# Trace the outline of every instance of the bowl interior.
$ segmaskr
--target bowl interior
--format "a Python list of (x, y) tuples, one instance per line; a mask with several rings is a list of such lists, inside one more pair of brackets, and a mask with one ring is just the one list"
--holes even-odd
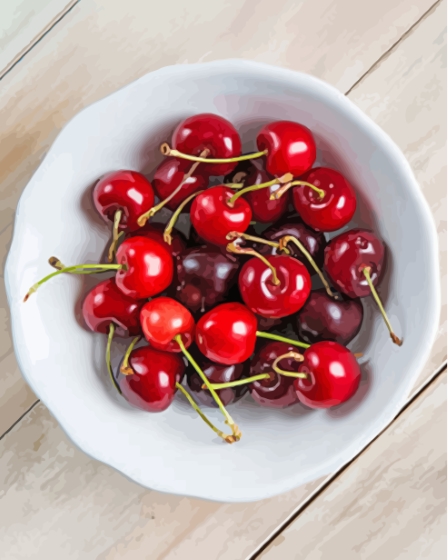
[[(71, 437), (84, 451), (116, 468), (137, 481), (152, 488), (219, 500), (241, 501), (259, 499), (276, 494), (327, 473), (341, 465), (387, 423), (402, 404), (430, 348), (437, 319), (437, 283), (434, 235), (425, 205), (403, 156), (386, 136), (334, 89), (307, 76), (253, 64), (231, 62), (163, 69), (145, 77), (81, 112), (65, 127), (25, 191), (19, 205), (13, 243), (8, 260), (7, 285), (12, 310), (14, 341), (21, 368), (29, 383)], [(394, 328), (405, 341), (401, 349), (393, 345), (371, 298), (364, 299), (365, 317), (362, 331), (352, 345), (353, 351), (362, 352), (362, 385), (352, 401), (329, 411), (313, 411), (299, 405), (282, 411), (260, 408), (248, 396), (230, 409), (244, 435), (238, 444), (229, 446), (218, 441), (179, 394), (170, 410), (153, 415), (133, 409), (115, 393), (108, 380), (103, 361), (105, 338), (85, 331), (80, 324), (79, 305), (83, 295), (98, 279), (92, 278), (60, 277), (43, 287), (24, 305), (21, 301), (29, 286), (50, 271), (46, 259), (54, 254), (67, 264), (98, 261), (109, 239), (109, 230), (96, 215), (91, 202), (91, 186), (104, 173), (125, 167), (150, 174), (162, 158), (157, 149), (183, 117), (202, 112), (216, 112), (233, 122), (241, 133), (245, 151), (254, 150), (256, 133), (265, 122), (283, 118), (300, 122), (312, 129), (318, 145), (318, 162), (340, 170), (356, 187), (359, 207), (350, 226), (368, 227), (377, 232), (387, 245), (387, 264), (379, 290)], [(208, 411), (214, 422), (222, 423), (219, 411)], [(126, 344), (116, 343), (115, 361)]]

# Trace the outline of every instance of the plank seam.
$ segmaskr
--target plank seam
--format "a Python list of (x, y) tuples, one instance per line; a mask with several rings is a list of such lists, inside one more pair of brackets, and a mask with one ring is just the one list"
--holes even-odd
[(41, 401), (38, 399), (8, 428), (0, 437), (0, 441), (9, 433), (11, 432), (16, 425), (18, 425), (25, 416)]

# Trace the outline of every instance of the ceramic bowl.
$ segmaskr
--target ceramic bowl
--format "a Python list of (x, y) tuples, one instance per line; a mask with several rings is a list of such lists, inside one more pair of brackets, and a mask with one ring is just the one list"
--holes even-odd
[[(281, 493), (338, 469), (372, 439), (399, 412), (427, 358), (438, 326), (439, 302), (437, 243), (432, 217), (406, 159), (389, 137), (338, 90), (308, 75), (247, 61), (233, 60), (202, 64), (172, 66), (155, 71), (81, 111), (65, 126), (22, 194), (17, 211), (13, 240), (6, 265), (6, 287), (11, 310), (14, 347), (23, 376), (75, 444), (90, 456), (111, 466), (143, 486), (162, 491), (228, 502), (260, 500)], [(109, 383), (104, 364), (105, 337), (85, 331), (79, 316), (79, 302), (93, 278), (63, 276), (42, 287), (25, 305), (22, 300), (29, 287), (50, 271), (46, 259), (55, 254), (65, 263), (95, 262), (99, 260), (109, 239), (109, 229), (96, 215), (91, 202), (91, 187), (102, 174), (122, 167), (150, 173), (161, 160), (158, 146), (169, 138), (180, 119), (200, 112), (216, 112), (234, 123), (242, 137), (245, 151), (254, 150), (256, 133), (264, 123), (279, 119), (298, 121), (310, 127), (317, 141), (319, 162), (339, 169), (357, 189), (358, 209), (350, 226), (372, 228), (387, 245), (387, 265), (379, 290), (392, 323), (405, 342), (401, 348), (392, 344), (371, 297), (364, 299), (365, 317), (363, 329), (351, 347), (363, 354), (361, 387), (348, 403), (327, 411), (310, 410), (299, 405), (283, 410), (262, 409), (247, 397), (233, 406), (231, 412), (244, 433), (240, 442), (231, 446), (219, 441), (179, 394), (169, 410), (154, 415), (130, 407)], [(211, 419), (221, 425), (220, 411), (210, 410)], [(124, 346), (116, 344), (116, 357)]]

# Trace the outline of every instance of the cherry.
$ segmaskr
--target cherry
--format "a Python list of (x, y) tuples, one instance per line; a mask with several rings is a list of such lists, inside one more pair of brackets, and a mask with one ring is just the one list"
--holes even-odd
[(311, 278), (305, 266), (300, 262), (292, 257), (284, 255), (270, 256), (262, 259), (255, 257), (251, 259), (243, 265), (238, 281), (241, 295), (245, 303), (253, 313), (271, 318), (281, 318), (295, 313), (302, 308), (311, 291)]
[(85, 322), (91, 331), (108, 334), (112, 322), (115, 326), (115, 334), (120, 337), (135, 336), (141, 333), (140, 316), (140, 311), (144, 303), (143, 300), (138, 301), (123, 294), (118, 288), (113, 278), (101, 282), (88, 292), (82, 304), (82, 314)]
[(221, 251), (210, 246), (203, 245), (185, 250), (180, 256), (177, 265), (177, 279), (171, 289), (172, 295), (194, 313), (203, 313), (225, 299), (230, 289), (237, 281), (237, 275), (239, 267), (239, 262), (233, 255), (225, 254)]
[(244, 232), (249, 227), (252, 216), (251, 208), (246, 200), (239, 198), (232, 204), (229, 202), (233, 195), (233, 191), (223, 185), (219, 185), (208, 189), (196, 197), (193, 202), (190, 213), (191, 223), (200, 237), (206, 241), (218, 245), (225, 245), (229, 242), (226, 237), (231, 231), (239, 231)]
[(156, 241), (165, 247), (171, 254), (174, 259), (178, 259), (185, 250), (187, 245), (187, 241), (184, 235), (178, 230), (174, 230), (171, 234), (172, 239), (171, 244), (166, 243), (164, 236), (165, 225), (153, 222), (152, 223), (148, 223), (139, 230), (138, 235)]
[(159, 350), (174, 352), (180, 352), (181, 348), (175, 338), (180, 335), (183, 343), (187, 348), (194, 339), (194, 331), (195, 325), (194, 320), (190, 312), (180, 303), (169, 297), (162, 296), (152, 300), (144, 305), (140, 314), (140, 319), (144, 336), (151, 346)]
[(176, 354), (160, 351), (146, 346), (134, 350), (129, 354), (128, 362), (132, 373), (127, 375), (120, 374), (117, 381), (122, 395), (133, 405), (148, 412), (159, 412), (167, 409), (174, 399), (176, 388), (176, 383), (180, 382), (185, 370), (185, 365), (182, 358)]
[[(170, 211), (175, 211), (180, 204), (190, 195), (206, 188), (208, 184), (208, 177), (202, 173), (196, 171), (194, 174), (188, 177), (178, 192), (172, 196), (181, 183), (191, 167), (191, 163), (184, 160), (180, 160), (175, 158), (168, 158), (163, 161), (156, 170), (153, 179), (152, 184), (157, 195), (160, 200), (168, 200), (165, 205)], [(184, 208), (187, 212), (190, 208)]]
[(302, 176), (300, 180), (315, 186), (323, 191), (323, 196), (306, 185), (298, 185), (293, 188), (293, 201), (295, 208), (305, 223), (316, 230), (329, 232), (338, 230), (350, 222), (356, 210), (356, 196), (353, 188), (341, 173), (325, 167), (319, 167), (310, 170)]
[[(214, 114), (208, 113), (203, 113), (187, 118), (178, 125), (173, 134), (172, 139), (172, 145), (175, 150), (180, 152), (185, 155), (199, 156), (206, 149), (210, 158), (214, 158), (225, 159), (237, 157), (241, 154), (241, 141), (238, 133), (232, 124), (224, 118)], [(225, 163), (221, 164), (207, 164), (202, 167), (203, 174), (220, 176), (230, 173), (236, 165), (235, 163)]]
[(329, 297), (324, 288), (312, 292), (303, 308), (300, 310), (295, 319), (299, 338), (311, 344), (323, 340), (329, 340), (334, 341), (342, 345), (346, 345), (357, 335), (360, 330), (363, 318), (363, 308), (361, 302), (357, 299), (351, 299), (345, 298), (342, 300)]
[(154, 193), (150, 182), (140, 173), (133, 171), (121, 170), (104, 175), (95, 185), (93, 191), (93, 199), (95, 207), (101, 216), (107, 221), (115, 222), (117, 213), (120, 213), (118, 219), (118, 230), (136, 231), (140, 227), (137, 222), (140, 215), (150, 209), (154, 203)]
[(125, 240), (118, 248), (116, 256), (120, 267), (116, 275), (116, 284), (124, 294), (137, 299), (142, 299), (151, 297), (163, 291), (170, 285), (173, 278), (173, 260), (168, 250), (160, 243), (142, 236), (135, 236)]
[(311, 408), (327, 408), (338, 405), (348, 400), (357, 391), (361, 377), (360, 367), (355, 357), (347, 348), (333, 341), (324, 341), (314, 344), (303, 353), (304, 361), (300, 364), (299, 372), (308, 374), (306, 378), (294, 379), (294, 386), (300, 401)]
[[(251, 361), (250, 370), (250, 376), (253, 376), (266, 373), (269, 374), (269, 378), (255, 381), (250, 384), (249, 388), (252, 398), (257, 402), (263, 406), (275, 408), (285, 408), (294, 404), (299, 401), (298, 397), (294, 388), (294, 378), (278, 374), (272, 367), (277, 358), (294, 350), (294, 346), (283, 342), (270, 342), (263, 345), (261, 349), (255, 353)], [(285, 358), (279, 361), (279, 365), (282, 369), (293, 372), (297, 371), (297, 362), (290, 358)]]
[(257, 146), (260, 151), (267, 151), (266, 160), (266, 171), (273, 176), (281, 176), (287, 173), (291, 173), (294, 177), (298, 177), (310, 169), (314, 162), (316, 157), (316, 147), (314, 139), (310, 130), (301, 124), (289, 121), (275, 121), (264, 126), (257, 136)]

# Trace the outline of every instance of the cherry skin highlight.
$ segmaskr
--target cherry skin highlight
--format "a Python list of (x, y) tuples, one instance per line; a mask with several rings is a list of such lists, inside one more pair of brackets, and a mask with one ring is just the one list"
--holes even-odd
[[(224, 118), (214, 114), (208, 113), (203, 113), (188, 118), (181, 122), (173, 133), (172, 140), (172, 147), (183, 153), (196, 156), (199, 156), (203, 150), (209, 150), (208, 158), (219, 159), (238, 157), (241, 153), (241, 141), (238, 133), (232, 124)], [(235, 168), (236, 163), (232, 162), (223, 164), (201, 164), (201, 173), (207, 176), (219, 176), (228, 174)]]
[(116, 283), (118, 287), (124, 294), (137, 299), (142, 299), (154, 296), (163, 291), (172, 283), (174, 266), (172, 257), (168, 250), (160, 243), (142, 236), (135, 236), (125, 240), (118, 248), (116, 254), (117, 263), (126, 267), (116, 272)]
[(268, 173), (274, 176), (280, 177), (287, 173), (291, 173), (294, 177), (298, 177), (307, 171), (311, 168), (316, 158), (316, 145), (311, 131), (306, 127), (298, 123), (290, 121), (277, 121), (266, 125), (259, 133), (257, 137), (257, 146), (260, 151), (267, 150), (266, 162), (265, 166)]
[(321, 197), (319, 193), (305, 185), (294, 186), (292, 192), (294, 206), (304, 222), (315, 230), (329, 232), (339, 230), (351, 221), (356, 209), (356, 195), (354, 189), (341, 173), (329, 168), (321, 167), (312, 169), (299, 178), (314, 185), (324, 191), (325, 195)]
[(181, 356), (172, 353), (162, 352), (146, 346), (133, 350), (129, 357), (129, 365), (134, 373), (127, 375), (119, 374), (117, 379), (122, 394), (132, 405), (149, 412), (160, 412), (167, 409), (174, 399), (176, 388), (176, 382), (180, 382), (184, 374), (185, 366)]
[(146, 303), (141, 310), (140, 317), (141, 324), (144, 336), (153, 348), (169, 352), (181, 352), (179, 344), (173, 339), (180, 334), (182, 341), (187, 349), (194, 339), (195, 323), (190, 311), (177, 301), (171, 298), (162, 296), (154, 299)]
[(351, 398), (357, 390), (361, 379), (360, 367), (354, 355), (346, 348), (336, 342), (328, 341), (323, 341), (312, 345), (303, 353), (304, 361), (296, 366), (296, 371), (309, 374), (306, 379), (294, 379), (294, 386), (300, 401), (311, 408), (329, 408), (340, 404)]
[(154, 193), (150, 182), (140, 173), (133, 171), (121, 170), (103, 176), (95, 185), (93, 191), (93, 199), (95, 207), (104, 220), (112, 222), (117, 211), (121, 210), (122, 214), (120, 218), (119, 227), (120, 230), (135, 231), (139, 229), (137, 221), (140, 215), (146, 212), (152, 208), (154, 204)]
[(85, 322), (90, 330), (104, 334), (108, 334), (112, 322), (115, 326), (115, 335), (120, 337), (135, 336), (141, 334), (140, 316), (140, 312), (145, 300), (136, 300), (125, 295), (119, 290), (113, 278), (101, 282), (88, 292), (82, 304), (82, 314)]
[(201, 317), (196, 326), (196, 343), (198, 348), (203, 355), (214, 362), (226, 365), (232, 365), (245, 362), (254, 351), (256, 341), (257, 323), (256, 317), (248, 308), (241, 304), (232, 302), (219, 305)]

